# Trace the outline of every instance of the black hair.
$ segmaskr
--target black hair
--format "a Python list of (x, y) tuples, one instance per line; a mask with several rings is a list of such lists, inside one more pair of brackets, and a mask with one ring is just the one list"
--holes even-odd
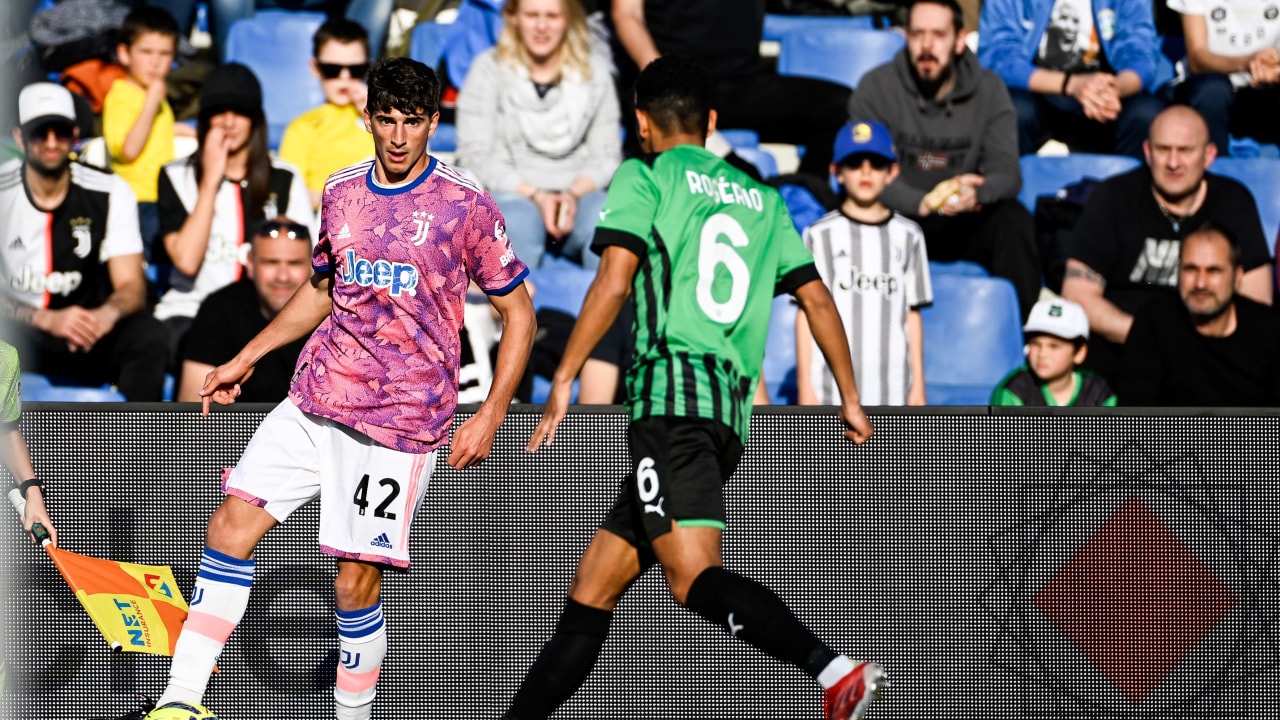
[(370, 51), (368, 31), (357, 22), (343, 18), (335, 18), (326, 21), (319, 27), (313, 36), (313, 57), (318, 59), (321, 50), (329, 41), (334, 41), (344, 44), (359, 42), (364, 48), (367, 56)]
[(143, 6), (134, 9), (125, 17), (119, 30), (119, 42), (130, 47), (142, 35), (146, 33), (156, 33), (170, 37), (176, 42), (181, 32), (177, 20), (166, 10), (159, 7)]
[[(272, 167), (269, 145), (269, 130), (267, 121), (262, 110), (258, 110), (250, 117), (252, 125), (248, 142), (247, 170), (245, 179), (248, 203), (243, 210), (247, 218), (262, 218), (265, 204), (269, 198)], [(201, 113), (197, 121), (198, 148), (187, 161), (192, 165), (198, 183), (203, 177), (203, 148), (214, 114), (210, 113)]]
[(428, 118), (438, 112), (441, 92), (440, 82), (435, 72), (424, 63), (405, 57), (378, 60), (372, 67), (367, 78), (368, 88), (367, 111), (372, 115), (397, 110), (406, 115), (421, 113)]
[(1182, 250), (1186, 245), (1186, 240), (1197, 235), (1216, 235), (1222, 237), (1227, 243), (1229, 247), (1229, 259), (1231, 267), (1235, 268), (1240, 266), (1240, 247), (1239, 238), (1233, 230), (1225, 225), (1215, 221), (1208, 221), (1198, 226), (1184, 237), (1180, 251), (1179, 258), (1181, 262)]
[(713, 103), (713, 86), (710, 76), (692, 59), (676, 55), (665, 55), (651, 62), (639, 75), (635, 84), (636, 108), (646, 112), (660, 131), (666, 134), (676, 133), (705, 134), (708, 130), (710, 113)]
[(908, 20), (917, 5), (928, 4), (938, 5), (949, 9), (952, 13), (953, 20), (952, 22), (953, 28), (957, 34), (964, 28), (964, 22), (963, 11), (957, 0), (912, 0), (908, 6), (907, 14)]

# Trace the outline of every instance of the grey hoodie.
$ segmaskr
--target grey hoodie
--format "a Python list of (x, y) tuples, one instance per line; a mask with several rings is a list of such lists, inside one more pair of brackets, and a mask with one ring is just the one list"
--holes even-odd
[(983, 205), (1016, 198), (1021, 186), (1016, 115), (1006, 87), (996, 74), (981, 67), (973, 54), (967, 50), (955, 60), (956, 83), (950, 94), (940, 99), (925, 99), (919, 94), (905, 47), (893, 60), (867, 73), (861, 80), (849, 104), (851, 120), (874, 120), (883, 123), (893, 135), (901, 169), (900, 177), (886, 188), (881, 199), (890, 209), (916, 216), (922, 199), (937, 183), (963, 173), (976, 173), (985, 177), (985, 184), (977, 189), (977, 201)]

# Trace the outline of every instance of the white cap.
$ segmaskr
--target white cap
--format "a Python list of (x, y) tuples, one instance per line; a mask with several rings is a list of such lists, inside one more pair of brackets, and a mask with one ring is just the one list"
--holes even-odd
[(1049, 300), (1042, 300), (1035, 304), (1023, 329), (1025, 334), (1041, 333), (1073, 341), (1077, 339), (1089, 340), (1089, 322), (1084, 310), (1078, 303), (1056, 298)]
[(25, 131), (38, 123), (54, 119), (68, 121), (74, 124), (77, 121), (73, 99), (69, 90), (62, 86), (51, 82), (39, 82), (28, 85), (21, 90), (18, 101), (19, 123)]

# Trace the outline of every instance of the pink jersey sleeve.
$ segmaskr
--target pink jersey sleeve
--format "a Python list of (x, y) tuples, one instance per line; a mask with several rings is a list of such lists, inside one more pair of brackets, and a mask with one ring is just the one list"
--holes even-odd
[(475, 204), (468, 216), (464, 244), (465, 262), (469, 276), (485, 293), (493, 295), (506, 295), (529, 275), (528, 267), (515, 255), (505, 229), (505, 221), (498, 208), (488, 193), (479, 193), (476, 198)]

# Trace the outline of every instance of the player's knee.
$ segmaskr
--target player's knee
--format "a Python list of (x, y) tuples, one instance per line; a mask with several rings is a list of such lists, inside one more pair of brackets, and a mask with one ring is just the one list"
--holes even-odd
[(208, 547), (231, 556), (247, 560), (252, 554), (257, 543), (269, 528), (274, 524), (274, 520), (264, 510), (233, 497), (229, 497), (214, 513), (210, 518), (206, 542)]
[(690, 588), (699, 575), (706, 569), (706, 565), (692, 566), (664, 566), (664, 574), (673, 599), (680, 605), (686, 605)]
[(376, 566), (360, 563), (344, 563), (340, 569), (334, 584), (336, 603), (339, 609), (346, 611), (358, 610), (370, 607), (377, 603), (380, 595), (380, 582), (381, 574)]

